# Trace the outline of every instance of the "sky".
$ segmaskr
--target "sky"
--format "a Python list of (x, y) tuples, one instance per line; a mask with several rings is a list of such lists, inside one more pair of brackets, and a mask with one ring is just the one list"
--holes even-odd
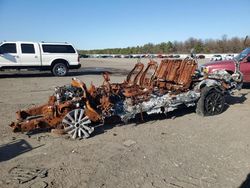
[(216, 39), (221, 38), (225, 33), (229, 38), (234, 36), (243, 37), (250, 34), (250, 24), (249, 20), (250, 16), (250, 0), (0, 0), (0, 41), (29, 41), (68, 42), (73, 44), (78, 49), (91, 49), (118, 48), (132, 46), (143, 45), (150, 42), (155, 44), (170, 41), (183, 41), (191, 37), (203, 39)]

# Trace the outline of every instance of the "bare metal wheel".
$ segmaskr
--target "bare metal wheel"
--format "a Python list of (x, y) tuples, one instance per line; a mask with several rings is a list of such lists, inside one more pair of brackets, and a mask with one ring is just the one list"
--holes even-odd
[(88, 117), (88, 116), (85, 115), (84, 109), (77, 109), (70, 111), (64, 118), (62, 121), (62, 122), (65, 126), (65, 132), (66, 132), (71, 135), (73, 139), (80, 138), (88, 138), (93, 131), (94, 131), (94, 127), (90, 127), (91, 122)]
[(56, 76), (65, 76), (67, 74), (68, 70), (67, 66), (63, 63), (57, 63), (53, 66), (52, 71), (53, 75)]

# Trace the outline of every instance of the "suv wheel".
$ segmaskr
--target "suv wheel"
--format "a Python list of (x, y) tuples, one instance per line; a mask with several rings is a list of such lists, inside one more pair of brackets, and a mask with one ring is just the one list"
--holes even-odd
[(208, 116), (217, 115), (223, 112), (225, 105), (225, 97), (222, 92), (218, 91), (216, 88), (210, 87), (206, 87), (202, 89), (200, 98), (197, 103), (196, 109), (196, 113), (202, 116)]
[(66, 75), (68, 71), (68, 67), (63, 63), (57, 63), (53, 66), (52, 71), (53, 75), (56, 76), (65, 76)]

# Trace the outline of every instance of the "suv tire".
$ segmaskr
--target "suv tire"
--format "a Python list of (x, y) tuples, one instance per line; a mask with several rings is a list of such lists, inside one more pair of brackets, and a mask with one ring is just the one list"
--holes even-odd
[(67, 75), (68, 71), (68, 69), (67, 65), (66, 65), (63, 63), (57, 63), (53, 66), (52, 71), (51, 69), (53, 75), (56, 76), (63, 76)]
[(196, 109), (196, 113), (199, 115), (204, 116), (208, 116), (217, 115), (223, 112), (225, 105), (225, 97), (222, 92), (217, 89), (213, 87), (204, 87), (201, 92), (201, 94), (200, 98), (197, 103)]

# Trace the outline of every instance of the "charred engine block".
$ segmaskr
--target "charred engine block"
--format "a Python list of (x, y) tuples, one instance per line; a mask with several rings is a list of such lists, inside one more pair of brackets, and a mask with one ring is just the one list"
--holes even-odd
[(55, 89), (54, 96), (56, 97), (57, 103), (63, 102), (66, 101), (71, 100), (77, 97), (81, 97), (83, 94), (83, 93), (82, 89), (74, 87), (73, 87), (70, 85), (64, 85), (66, 86), (56, 87)]

